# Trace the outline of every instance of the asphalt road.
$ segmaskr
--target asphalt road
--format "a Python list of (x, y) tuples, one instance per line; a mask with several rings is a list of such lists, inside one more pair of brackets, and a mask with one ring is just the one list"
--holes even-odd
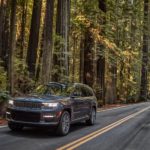
[(70, 150), (74, 149), (81, 150), (150, 150), (150, 102), (145, 103), (136, 104), (121, 108), (110, 110), (99, 112), (97, 114), (97, 120), (96, 125), (92, 126), (86, 126), (85, 123), (79, 123), (71, 126), (70, 134), (64, 137), (59, 137), (55, 135), (53, 129), (49, 131), (42, 129), (25, 128), (22, 132), (16, 133), (10, 131), (7, 127), (3, 128), (0, 128), (0, 150), (56, 150), (54, 149), (61, 150)]

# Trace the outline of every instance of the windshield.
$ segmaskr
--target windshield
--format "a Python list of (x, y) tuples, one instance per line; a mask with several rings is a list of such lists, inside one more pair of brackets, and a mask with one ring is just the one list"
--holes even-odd
[(36, 88), (33, 93), (40, 95), (49, 95), (64, 96), (70, 96), (71, 92), (73, 91), (73, 87), (71, 86), (65, 86), (54, 84), (51, 84), (47, 85), (41, 85)]

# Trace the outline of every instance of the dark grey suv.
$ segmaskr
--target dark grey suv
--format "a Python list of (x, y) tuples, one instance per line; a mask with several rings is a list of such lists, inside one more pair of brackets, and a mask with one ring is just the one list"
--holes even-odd
[(70, 124), (82, 121), (87, 121), (85, 122), (89, 125), (94, 125), (96, 118), (97, 100), (93, 91), (90, 87), (84, 84), (79, 83), (69, 84), (63, 84), (55, 82), (51, 82), (47, 85), (43, 86), (39, 86), (36, 90), (37, 94), (33, 94), (33, 95), (21, 98), (21, 97), (13, 99), (14, 100), (9, 100), (6, 116), (8, 121), (8, 125), (10, 129), (16, 131), (20, 130), (24, 127), (28, 126), (29, 127), (35, 127), (44, 126), (48, 127), (53, 126), (57, 127), (57, 133), (60, 135), (64, 135), (68, 134), (70, 128)]

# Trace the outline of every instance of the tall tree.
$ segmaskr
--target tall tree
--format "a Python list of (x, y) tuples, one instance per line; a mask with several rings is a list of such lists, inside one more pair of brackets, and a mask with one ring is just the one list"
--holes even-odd
[(34, 0), (32, 15), (31, 25), (30, 30), (29, 42), (27, 54), (27, 62), (28, 70), (30, 74), (30, 77), (34, 78), (35, 77), (36, 67), (37, 51), (38, 47), (39, 35), (40, 24), (41, 14), (42, 0)]
[(2, 5), (4, 5), (4, 1), (2, 1), (4, 0), (0, 1), (0, 57), (2, 57), (2, 37), (3, 23), (4, 14), (3, 10), (4, 6)]
[(25, 29), (26, 25), (27, 11), (28, 0), (22, 0), (21, 3), (22, 12), (21, 25), (20, 41), (20, 51), (19, 55), (22, 60), (24, 56), (25, 41)]
[(141, 76), (141, 80), (140, 95), (140, 99), (143, 100), (147, 100), (148, 88), (147, 90), (148, 80), (148, 55), (149, 41), (149, 37), (148, 32), (149, 34), (148, 30), (149, 32), (149, 24), (148, 20), (149, 14), (149, 0), (144, 0), (144, 13), (143, 28), (143, 42), (142, 57), (142, 61)]
[(54, 73), (53, 78), (56, 81), (63, 79), (60, 77), (62, 76), (67, 79), (69, 74), (69, 62), (68, 57), (69, 45), (69, 34), (70, 16), (70, 0), (58, 0), (57, 7), (57, 11), (56, 28), (56, 34), (58, 38), (56, 44), (55, 44), (57, 48), (56, 49), (54, 56), (54, 68), (57, 68), (57, 71)]
[(90, 31), (90, 28), (93, 26), (89, 27), (85, 33), (84, 48), (84, 69), (83, 74), (84, 72), (83, 78), (84, 80), (82, 81), (86, 84), (87, 84), (92, 87), (93, 85), (93, 80), (94, 76), (93, 71), (93, 53), (94, 41), (92, 35)]
[[(100, 55), (98, 56), (97, 65), (97, 81), (99, 85), (100, 89), (98, 98), (104, 101), (102, 102), (105, 104), (105, 100), (104, 100), (105, 98), (105, 56), (104, 56), (105, 54), (103, 53), (104, 49), (104, 47), (102, 43), (99, 43), (99, 53)], [(99, 0), (99, 8), (103, 14), (102, 17), (101, 21), (100, 22), (101, 25), (104, 26), (106, 23), (106, 0)], [(103, 28), (101, 34), (105, 35), (103, 34), (105, 34), (105, 29)]]
[(9, 42), (10, 42), (9, 38), (10, 30), (9, 31), (10, 27), (10, 5), (11, 1), (7, 0), (2, 0), (1, 4), (0, 21), (0, 25), (1, 23), (0, 28), (0, 57), (3, 62), (3, 65), (6, 71), (8, 68), (8, 58)]
[(53, 23), (54, 7), (54, 0), (47, 0), (46, 3), (46, 10), (44, 26), (43, 35), (43, 52), (42, 69), (42, 79), (43, 83), (47, 83), (51, 78), (52, 64), (52, 57), (53, 41)]
[(10, 48), (8, 53), (9, 55), (8, 67), (9, 65), (8, 72), (8, 86), (10, 93), (10, 94), (14, 94), (14, 66), (13, 68), (14, 60), (14, 53), (16, 46), (16, 14), (17, 0), (13, 0), (12, 2), (11, 0), (11, 15), (10, 30)]

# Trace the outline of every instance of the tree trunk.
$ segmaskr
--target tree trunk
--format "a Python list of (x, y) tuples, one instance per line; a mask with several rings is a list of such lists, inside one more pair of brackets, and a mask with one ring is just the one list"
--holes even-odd
[(2, 56), (2, 37), (3, 25), (4, 21), (3, 23), (4, 16), (4, 12), (3, 11), (4, 5), (3, 7), (4, 3), (4, 0), (3, 0), (1, 1), (0, 2), (0, 59)]
[[(99, 57), (97, 61), (97, 82), (99, 85), (100, 91), (99, 89), (98, 99), (103, 100), (103, 104), (105, 104), (105, 56), (99, 55)], [(104, 0), (99, 0), (99, 8), (105, 15), (106, 13), (106, 1)], [(100, 48), (99, 50), (102, 54), (104, 50), (104, 46), (100, 43), (99, 42), (99, 46)], [(107, 24), (106, 23), (106, 19), (105, 16), (103, 16), (102, 21), (102, 22), (99, 23), (103, 25)], [(103, 29), (102, 32), (102, 34), (105, 34), (105, 29)]]
[(46, 9), (46, 13), (44, 25), (43, 44), (43, 52), (42, 69), (42, 79), (43, 83), (47, 83), (51, 80), (52, 62), (52, 57), (53, 41), (53, 22), (54, 6), (54, 0), (47, 0)]
[(147, 73), (148, 75), (148, 49), (149, 45), (148, 44), (149, 38), (148, 34), (149, 29), (148, 25), (149, 26), (148, 22), (149, 12), (149, 0), (144, 0), (144, 16), (143, 25), (144, 23), (143, 28), (143, 43), (142, 56), (143, 54), (142, 58), (142, 62), (141, 75), (141, 80), (140, 95), (139, 99), (141, 100), (145, 100), (146, 102), (147, 98), (147, 93), (148, 95), (147, 91), (148, 79)]
[(40, 21), (41, 15), (42, 0), (34, 0), (32, 15), (31, 25), (30, 32), (29, 42), (27, 54), (27, 64), (29, 73), (31, 78), (34, 78), (35, 77), (36, 65), (37, 53), (39, 38)]
[(4, 66), (5, 70), (8, 70), (8, 58), (9, 42), (9, 36), (10, 32), (9, 28), (10, 24), (10, 1), (8, 0), (2, 0), (1, 4), (0, 21), (1, 25), (0, 26), (0, 58), (2, 59), (3, 63), (2, 65)]
[(92, 87), (93, 85), (93, 80), (94, 82), (93, 78), (94, 74), (93, 73), (93, 56), (94, 52), (93, 54), (94, 41), (92, 35), (90, 31), (90, 28), (88, 28), (85, 34), (84, 49), (84, 76), (83, 80), (84, 78), (84, 83), (87, 84)]
[(8, 55), (9, 53), (9, 57), (8, 66), (9, 66), (8, 71), (8, 87), (11, 95), (15, 94), (14, 93), (14, 65), (13, 67), (14, 61), (14, 53), (16, 46), (16, 12), (17, 0), (13, 0), (12, 2), (11, 0), (11, 16), (10, 31), (10, 47), (9, 51)]
[(83, 83), (84, 83), (84, 41), (83, 37), (81, 37), (80, 48), (80, 82)]
[(20, 42), (20, 54), (19, 55), (22, 60), (24, 58), (24, 54), (25, 40), (25, 30), (26, 24), (27, 10), (28, 0), (23, 0), (21, 6), (22, 4), (22, 16), (21, 27)]
[[(69, 70), (69, 65), (68, 50), (69, 44), (68, 46), (69, 40), (69, 34), (70, 16), (70, 0), (58, 0), (57, 8), (57, 12), (56, 29), (56, 34), (58, 37), (56, 44), (55, 42), (56, 50), (54, 54), (54, 58), (53, 61), (55, 65), (53, 66), (56, 71), (55, 72), (53, 76), (53, 80), (57, 81), (59, 80), (68, 80)], [(66, 79), (65, 78), (66, 76)]]

